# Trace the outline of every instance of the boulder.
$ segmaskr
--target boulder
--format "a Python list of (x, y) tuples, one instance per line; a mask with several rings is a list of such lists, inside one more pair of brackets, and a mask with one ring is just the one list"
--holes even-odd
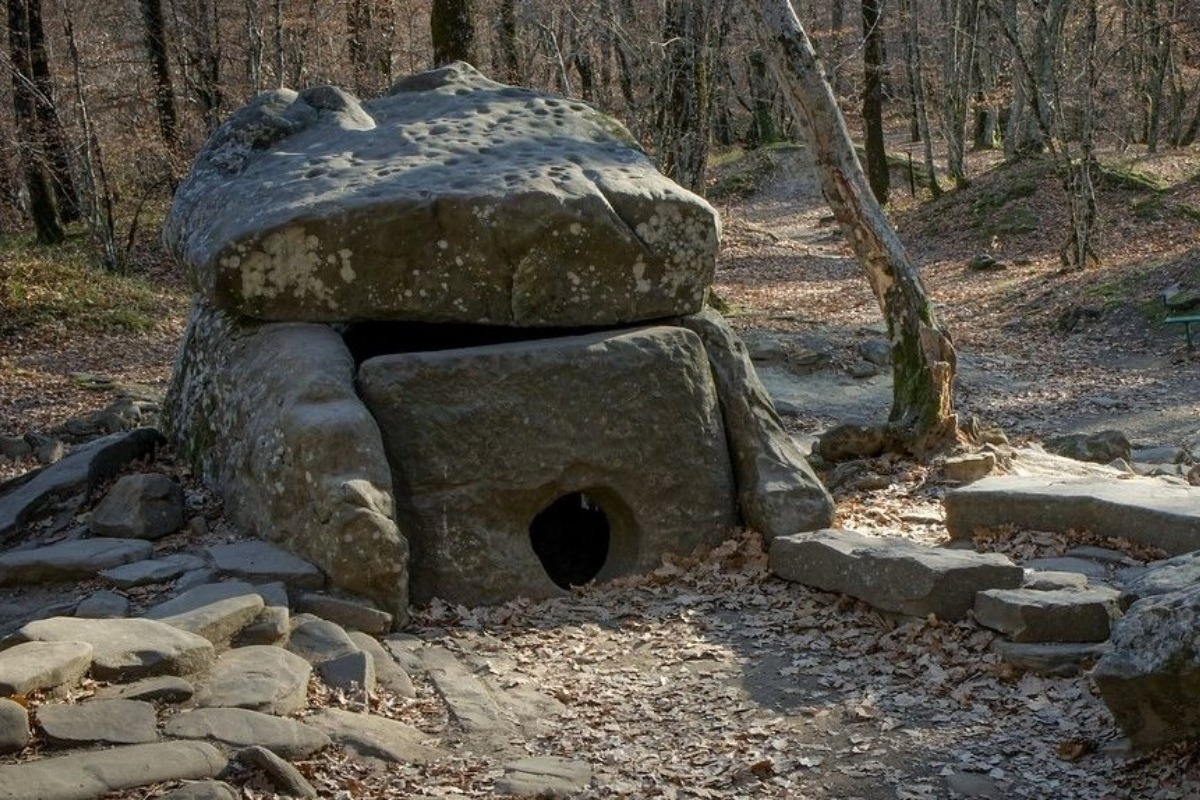
[(101, 680), (127, 680), (163, 674), (186, 675), (198, 672), (208, 667), (213, 658), (213, 646), (208, 640), (157, 621), (139, 618), (127, 619), (80, 619), (64, 617), (56, 617), (28, 623), (15, 634), (18, 641), (85, 642), (93, 647), (92, 675)]
[(1090, 676), (1117, 722), (1137, 749), (1148, 749), (1200, 735), (1200, 586), (1191, 586), (1183, 590), (1142, 599), (1132, 605), (1114, 627), (1111, 638), (1111, 649), (1097, 663)]
[(74, 615), (81, 618), (94, 618), (98, 619), (113, 618), (123, 618), (129, 616), (131, 604), (128, 598), (109, 590), (98, 590), (82, 600), (74, 609)]
[(923, 617), (932, 614), (947, 620), (962, 619), (973, 606), (976, 593), (984, 589), (1020, 587), (1024, 572), (1004, 555), (933, 547), (905, 539), (872, 537), (848, 530), (827, 529), (810, 533), (780, 537), (771, 543), (769, 558), (772, 571), (780, 578), (822, 590), (847, 594), (883, 610)]
[(400, 697), (409, 698), (416, 696), (416, 690), (408, 673), (374, 637), (357, 631), (349, 631), (348, 636), (361, 651), (371, 656), (377, 684), (384, 689)]
[(70, 508), (78, 508), (86, 496), (133, 461), (151, 455), (164, 441), (162, 434), (152, 428), (141, 428), (99, 439), (79, 448), (51, 466), (37, 471), (0, 486), (0, 544), (4, 544), (30, 520), (62, 503), (67, 503)]
[(785, 430), (768, 393), (758, 377), (744, 344), (720, 314), (709, 308), (698, 314), (681, 318), (678, 323), (700, 336), (714, 377), (729, 443), (737, 488), (739, 511), (746, 526), (760, 532), (768, 543), (776, 536), (828, 527), (834, 521), (834, 500), (815, 474), (790, 434)]
[(517, 596), (544, 597), (560, 594), (566, 586), (655, 569), (664, 553), (683, 553), (721, 541), (735, 522), (733, 477), (715, 388), (704, 348), (695, 333), (678, 327), (654, 327), (461, 349), (382, 356), (363, 362), (358, 380), (365, 402), (380, 422), (393, 471), (398, 521), (414, 543), (411, 571), (413, 601), (426, 602), (433, 597), (468, 605), (495, 603)]
[(995, 454), (990, 452), (979, 452), (945, 458), (943, 473), (948, 480), (966, 484), (982, 479), (994, 471), (997, 463)]
[(116, 684), (98, 689), (95, 695), (97, 699), (115, 698), (172, 704), (184, 703), (194, 696), (194, 687), (188, 680), (175, 676), (158, 676), (134, 681), (130, 683)]
[(165, 475), (157, 473), (123, 475), (89, 516), (88, 526), (96, 536), (155, 540), (180, 529), (184, 524), (185, 501), (182, 488)]
[(970, 539), (977, 528), (996, 528), (1007, 525), (1030, 529), (1065, 533), (1069, 530), (1087, 530), (1101, 537), (1123, 538), (1178, 554), (1200, 549), (1200, 487), (1171, 485), (1155, 479), (1131, 478), (1069, 478), (1037, 475), (990, 477), (947, 493), (944, 502), (947, 529), (952, 539)]
[[(200, 303), (194, 307), (164, 408), (164, 423), (183, 455), (224, 500), (227, 514), (243, 529), (274, 540), (319, 566), (337, 586), (375, 600), (401, 623), (407, 620), (407, 580), (408, 544), (393, 522), (390, 474), (377, 425), (358, 398), (354, 386), (354, 360), (337, 333), (322, 324), (247, 324)], [(246, 576), (250, 580), (272, 580), (276, 578)]]
[(833, 427), (821, 434), (814, 450), (825, 462), (832, 463), (853, 459), (874, 457), (880, 455), (885, 449), (888, 443), (888, 434), (885, 426), (869, 423), (847, 422)]
[(1107, 430), (1092, 434), (1074, 434), (1052, 438), (1043, 443), (1046, 451), (1069, 458), (1103, 464), (1107, 464), (1117, 459), (1128, 461), (1132, 460), (1132, 446), (1123, 432), (1114, 430)]
[(1108, 639), (1112, 621), (1120, 616), (1118, 602), (1119, 592), (1108, 587), (1096, 586), (1081, 589), (1071, 588), (1048, 590), (1028, 589), (991, 589), (979, 592), (974, 604), (974, 618), (982, 625), (999, 631), (1016, 642), (1099, 642)]
[(222, 781), (211, 780), (213, 781), (184, 781), (180, 787), (162, 795), (161, 800), (239, 800), (241, 794), (230, 785)]
[(717, 214), (707, 203), (662, 176), (620, 123), (578, 101), (494, 83), (461, 62), (399, 81), (385, 97), (363, 102), (336, 87), (270, 91), (231, 116), (206, 145), (176, 196), (164, 230), (164, 241), (204, 296), (216, 306), (245, 316), (280, 321), (412, 320), (534, 326), (608, 325), (696, 312), (713, 275), (720, 230)]

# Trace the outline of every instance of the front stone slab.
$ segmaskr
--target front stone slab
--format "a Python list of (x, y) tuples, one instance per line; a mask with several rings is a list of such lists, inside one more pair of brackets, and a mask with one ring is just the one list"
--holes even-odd
[[(407, 619), (407, 543), (393, 522), (389, 470), (377, 425), (356, 394), (353, 381), (355, 361), (337, 333), (324, 324), (250, 323), (196, 302), (164, 406), (164, 421), (180, 452), (221, 496), (232, 519), (243, 529), (279, 543), (322, 568), (336, 585), (378, 601), (402, 622)], [(237, 560), (247, 567), (256, 560), (242, 543)], [(320, 587), (320, 576), (310, 568), (315, 581), (304, 586)]]
[(176, 195), (164, 232), (165, 241), (208, 300), (220, 308), (255, 318), (280, 321), (348, 321), (357, 319), (487, 323), (517, 326), (601, 326), (697, 312), (714, 273), (720, 227), (713, 207), (660, 174), (620, 123), (580, 102), (492, 82), (467, 65), (459, 63), (400, 81), (386, 96), (363, 103), (337, 87), (268, 91), (234, 115), (214, 134)]
[(704, 349), (696, 335), (681, 328), (658, 327), (520, 343), (378, 357), (362, 364), (358, 381), (366, 403), (379, 421), (392, 467), (398, 518), (412, 542), (411, 581), (413, 601), (424, 602), (434, 597), (465, 604), (498, 602), (516, 596), (545, 597), (563, 592), (561, 586), (654, 569), (664, 553), (683, 553), (719, 542), (735, 522), (732, 472), (715, 390)]
[(970, 539), (977, 528), (996, 528), (1007, 525), (1046, 531), (1086, 530), (1103, 537), (1126, 538), (1141, 544), (1160, 548), (1173, 555), (1200, 549), (1200, 487), (1179, 486), (1148, 478), (1108, 479), (1100, 478), (1066, 479), (1037, 476), (1024, 477), (1002, 476), (987, 478), (949, 493), (944, 500), (947, 528), (952, 539)]

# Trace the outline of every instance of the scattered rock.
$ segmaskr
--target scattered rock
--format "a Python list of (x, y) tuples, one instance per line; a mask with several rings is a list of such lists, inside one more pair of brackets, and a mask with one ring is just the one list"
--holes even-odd
[(208, 640), (157, 621), (139, 618), (112, 620), (99, 620), (56, 617), (29, 623), (18, 631), (17, 638), (21, 641), (69, 641), (89, 643), (93, 648), (92, 674), (99, 680), (128, 680), (162, 674), (189, 675), (205, 669), (213, 660), (213, 646)]
[(887, 435), (885, 426), (862, 423), (843, 423), (826, 431), (819, 437), (816, 447), (817, 454), (825, 461), (831, 464), (852, 459), (876, 457), (883, 452), (887, 444)]
[(364, 758), (397, 763), (426, 763), (440, 759), (449, 754), (427, 744), (428, 736), (416, 728), (394, 720), (364, 713), (355, 713), (339, 709), (326, 708), (307, 718), (305, 722), (324, 732), (335, 742), (354, 754)]
[(194, 687), (188, 680), (175, 676), (159, 676), (135, 681), (131, 683), (114, 685), (97, 690), (95, 697), (99, 699), (111, 699), (115, 698), (172, 704), (184, 703), (194, 696)]
[(238, 581), (199, 585), (165, 602), (150, 608), (144, 616), (148, 619), (159, 620), (180, 629), (202, 636), (217, 646), (225, 645), (263, 609), (265, 603), (252, 585)]
[(178, 560), (150, 559), (131, 563), (101, 571), (98, 576), (118, 588), (127, 588), (149, 584), (171, 581), (184, 573), (188, 568), (186, 563)]
[(240, 800), (240, 795), (233, 787), (222, 781), (197, 781), (193, 782), (185, 781), (182, 786), (162, 796), (162, 800)]
[(97, 538), (69, 541), (30, 549), (11, 551), (0, 554), (0, 585), (46, 583), (90, 577), (103, 570), (130, 562), (144, 560), (152, 554), (154, 548), (148, 541)]
[(1124, 538), (1174, 554), (1200, 550), (1200, 487), (1168, 485), (1157, 479), (1068, 478), (1039, 476), (996, 476), (950, 491), (944, 499), (947, 529), (953, 539), (970, 539), (977, 528), (996, 528), (1009, 525), (1036, 530), (1059, 532), (1085, 529), (1101, 537)]
[(891, 346), (887, 341), (880, 339), (869, 339), (858, 344), (858, 352), (866, 361), (878, 367), (886, 367), (890, 365), (892, 356)]
[(1016, 642), (1100, 642), (1108, 639), (1112, 621), (1120, 616), (1117, 591), (1108, 587), (1091, 587), (1083, 589), (1035, 590), (1031, 589), (992, 589), (979, 592), (975, 600), (974, 617), (980, 624), (999, 631)]
[(55, 689), (63, 686), (74, 687), (87, 672), (92, 663), (93, 649), (91, 645), (83, 642), (70, 641), (34, 642), (21, 643), (0, 652), (0, 696), (25, 695), (38, 690)]
[(90, 515), (88, 523), (90, 529), (96, 536), (155, 540), (180, 529), (184, 523), (185, 500), (182, 488), (165, 475), (158, 473), (123, 475)]
[(227, 708), (204, 708), (182, 712), (168, 719), (163, 729), (164, 735), (187, 739), (209, 739), (238, 748), (261, 745), (283, 758), (292, 760), (305, 758), (330, 744), (330, 738), (319, 730), (302, 722), (247, 709)]
[(67, 449), (65, 444), (61, 440), (55, 439), (51, 439), (42, 443), (35, 448), (34, 455), (37, 461), (43, 465), (52, 465), (61, 461), (67, 455)]
[(416, 693), (410, 676), (375, 638), (362, 632), (351, 631), (347, 634), (354, 644), (372, 657), (375, 676), (377, 684), (393, 694), (403, 698), (415, 697)]
[(32, 737), (27, 709), (23, 705), (7, 698), (0, 698), (0, 755), (18, 752), (22, 750), (30, 744)]
[(115, 618), (123, 618), (129, 616), (131, 604), (128, 598), (110, 590), (98, 590), (81, 601), (74, 609), (74, 616), (81, 618), (104, 619)]
[(1102, 564), (1125, 567), (1139, 566), (1139, 562), (1131, 558), (1120, 551), (1109, 548), (1087, 545), (1071, 547), (1066, 552), (1064, 557), (1088, 559)]
[(993, 256), (987, 253), (980, 253), (973, 256), (967, 265), (971, 270), (978, 271), (1001, 271), (1007, 269), (1007, 264), (998, 260)]
[(217, 658), (197, 697), (198, 706), (244, 708), (279, 715), (288, 715), (300, 710), (305, 706), (308, 681), (311, 670), (309, 663), (302, 658), (277, 647), (265, 646), (248, 646), (227, 651)]
[(1132, 605), (1114, 627), (1111, 638), (1111, 648), (1097, 663), (1090, 675), (1117, 722), (1137, 749), (1148, 749), (1200, 735), (1200, 614), (1200, 586), (1194, 585), (1183, 590), (1142, 599)]
[(78, 746), (96, 744), (140, 744), (157, 740), (157, 722), (154, 708), (150, 703), (124, 699), (104, 699), (75, 703), (41, 704), (37, 710), (38, 723), (50, 742), (62, 746)]
[(1106, 581), (1108, 577), (1108, 568), (1103, 564), (1090, 559), (1074, 557), (1060, 556), (1062, 557), (1047, 557), (1031, 559), (1023, 563), (1026, 568), (1046, 572), (1074, 573), (1096, 581)]
[(428, 647), (419, 650), (419, 656), (431, 681), (449, 709), (451, 715), (465, 733), (484, 746), (506, 742), (515, 732), (515, 727), (509, 720), (496, 700), (481, 681), (449, 651), (441, 647)]
[(996, 780), (985, 774), (965, 772), (953, 772), (945, 776), (946, 785), (953, 797), (974, 798), (1003, 798), (1007, 794), (998, 784)]
[(214, 746), (200, 742), (165, 742), (160, 743), (132, 745), (105, 750), (75, 753), (9, 765), (0, 765), (0, 800), (88, 800), (111, 792), (175, 780), (213, 778), (225, 769), (227, 761)]
[(1126, 605), (1143, 598), (1166, 594), (1186, 589), (1200, 584), (1200, 550), (1148, 565), (1144, 568), (1136, 568), (1118, 572), (1118, 585), (1124, 592)]
[(318, 792), (297, 769), (265, 747), (255, 745), (241, 750), (237, 755), (237, 760), (250, 767), (261, 770), (279, 793), (287, 797), (302, 798), (318, 798)]
[(495, 782), (496, 793), (530, 797), (559, 797), (573, 795), (586, 789), (592, 780), (592, 769), (587, 762), (548, 756), (540, 756), (521, 759), (504, 765), (504, 775)]
[(1014, 642), (998, 637), (991, 646), (1008, 664), (1043, 676), (1071, 677), (1089, 668), (1109, 649), (1107, 643), (1070, 643), (1058, 642), (1028, 643)]
[(965, 455), (949, 457), (944, 462), (943, 470), (945, 477), (949, 480), (965, 484), (979, 480), (991, 474), (996, 469), (996, 458), (994, 454), (989, 452), (980, 452)]
[(312, 614), (335, 623), (348, 630), (354, 630), (380, 635), (390, 631), (393, 623), (393, 615), (359, 600), (338, 597), (322, 593), (306, 592), (300, 594), (296, 604), (296, 611)]
[(880, 370), (879, 366), (869, 361), (862, 359), (857, 359), (846, 365), (846, 372), (850, 377), (861, 380), (871, 378), (880, 374)]
[(947, 620), (961, 619), (971, 609), (978, 591), (991, 588), (1017, 588), (1023, 580), (1023, 570), (1000, 554), (936, 548), (907, 540), (868, 537), (854, 531), (827, 529), (811, 533), (782, 537), (772, 542), (770, 549), (770, 567), (777, 577), (827, 591), (838, 592), (858, 598), (877, 608), (922, 617), (932, 614)]
[(277, 581), (294, 588), (320, 589), (324, 583), (324, 576), (316, 566), (262, 540), (248, 540), (234, 543), (209, 547), (207, 551), (217, 569), (224, 573), (251, 583), (268, 583)]
[(285, 645), (290, 634), (291, 620), (289, 601), (285, 585), (281, 582), (256, 585), (256, 591), (266, 604), (254, 619), (240, 631), (234, 641), (240, 646), (251, 645)]
[(1131, 460), (1136, 464), (1159, 465), (1180, 465), (1190, 460), (1190, 454), (1185, 447), (1167, 445), (1169, 446), (1133, 447), (1131, 453)]
[(321, 679), (328, 687), (353, 692), (370, 693), (374, 691), (376, 679), (373, 656), (363, 652), (354, 652), (321, 662), (315, 667)]
[(292, 617), (292, 628), (287, 647), (289, 651), (300, 656), (313, 665), (358, 652), (358, 648), (344, 630), (334, 623), (309, 614), (300, 614)]
[(1050, 591), (1066, 589), (1084, 589), (1088, 584), (1088, 575), (1073, 571), (1058, 571), (1030, 568), (1026, 565), (1024, 581), (1021, 588), (1038, 591)]
[(25, 441), (23, 437), (0, 435), (0, 454), (9, 459), (16, 460), (24, 458), (33, 453), (33, 448)]
[(1122, 431), (1108, 430), (1092, 434), (1075, 434), (1053, 438), (1046, 441), (1043, 445), (1048, 452), (1078, 460), (1106, 464), (1116, 459), (1122, 459), (1127, 462), (1132, 460), (1132, 446)]

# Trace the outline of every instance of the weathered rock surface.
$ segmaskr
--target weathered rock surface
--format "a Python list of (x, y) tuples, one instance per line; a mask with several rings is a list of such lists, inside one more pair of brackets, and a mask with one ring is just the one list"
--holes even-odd
[(295, 720), (246, 709), (226, 708), (205, 708), (180, 713), (170, 718), (163, 728), (164, 735), (187, 739), (209, 739), (239, 748), (255, 745), (263, 746), (285, 759), (302, 759), (330, 744), (330, 738), (314, 727)]
[(177, 676), (159, 676), (142, 679), (124, 684), (117, 684), (97, 690), (96, 699), (117, 698), (174, 704), (186, 702), (193, 697), (194, 687), (190, 682)]
[(429, 737), (416, 728), (394, 720), (368, 714), (361, 714), (334, 708), (327, 708), (305, 719), (309, 725), (326, 733), (335, 742), (361, 757), (387, 762), (406, 763), (424, 763), (437, 760), (447, 754), (443, 751), (426, 743)]
[[(408, 545), (393, 521), (390, 472), (377, 425), (359, 399), (354, 386), (354, 359), (337, 333), (322, 324), (246, 324), (200, 303), (194, 307), (164, 407), (164, 424), (183, 455), (224, 500), (226, 510), (237, 526), (278, 542), (320, 567), (338, 587), (375, 600), (402, 623), (407, 620), (408, 592), (407, 581)], [(300, 580), (294, 571), (237, 570), (249, 544), (212, 548), (219, 567), (252, 582), (279, 580), (303, 588), (322, 588), (318, 574)]]
[(225, 769), (227, 761), (214, 746), (201, 742), (165, 742), (121, 747), (113, 749), (78, 753), (9, 765), (0, 765), (0, 800), (89, 800), (111, 792), (173, 780), (199, 779), (215, 777)]
[(314, 665), (349, 654), (357, 652), (359, 649), (344, 629), (334, 623), (309, 614), (297, 614), (292, 617), (292, 627), (287, 646), (289, 650)]
[(945, 460), (943, 467), (943, 473), (947, 479), (961, 483), (970, 483), (981, 479), (987, 476), (995, 470), (997, 463), (995, 454), (988, 452), (980, 452), (950, 457)]
[(286, 587), (282, 582), (276, 582), (256, 585), (256, 590), (265, 603), (264, 607), (254, 619), (240, 631), (235, 641), (239, 646), (252, 645), (284, 645), (290, 633), (291, 619), (289, 600)]
[(452, 717), (466, 734), (482, 745), (498, 745), (508, 740), (516, 732), (516, 728), (488, 688), (467, 667), (443, 647), (429, 647), (419, 650), (419, 656), (431, 681), (448, 708)]
[(969, 539), (977, 528), (993, 528), (1010, 524), (1031, 529), (1060, 532), (1084, 529), (1103, 537), (1126, 538), (1176, 554), (1200, 549), (1200, 487), (1170, 485), (1156, 479), (1078, 479), (1003, 476), (988, 478), (948, 493), (944, 501), (948, 531), (953, 539)]
[(28, 746), (32, 738), (27, 709), (23, 705), (7, 698), (0, 698), (0, 754), (5, 754), (17, 752)]
[(998, 637), (991, 647), (1009, 664), (1041, 675), (1067, 677), (1076, 675), (1096, 662), (1108, 648), (1107, 643), (1077, 642), (1050, 642), (1030, 643), (1014, 642)]
[(206, 584), (192, 588), (173, 598), (147, 610), (145, 618), (161, 621), (180, 629), (202, 636), (217, 646), (228, 644), (235, 635), (255, 618), (264, 607), (264, 601), (252, 585), (239, 581)]
[(85, 642), (65, 641), (49, 642), (25, 642), (0, 652), (0, 696), (23, 695), (39, 690), (75, 685), (86, 674), (92, 663), (93, 647)]
[(1045, 590), (1027, 589), (992, 589), (979, 592), (974, 605), (974, 617), (980, 624), (999, 631), (1016, 642), (1100, 642), (1108, 639), (1112, 621), (1120, 616), (1118, 602), (1119, 592), (1108, 587), (1094, 586), (1090, 588)]
[(1132, 605), (1114, 627), (1111, 639), (1111, 648), (1096, 665), (1090, 675), (1117, 722), (1136, 748), (1146, 749), (1200, 735), (1200, 622), (1200, 586), (1192, 586), (1184, 590), (1142, 599)]
[(496, 793), (521, 796), (542, 797), (566, 796), (583, 791), (591, 783), (592, 771), (588, 762), (548, 756), (521, 759), (504, 765), (504, 775), (495, 782)]
[(180, 576), (189, 569), (189, 563), (178, 559), (147, 559), (100, 571), (99, 577), (118, 588), (125, 588), (169, 581)]
[(209, 555), (218, 569), (222, 572), (252, 582), (278, 582), (297, 588), (319, 588), (325, 581), (320, 571), (312, 564), (262, 540), (247, 540), (208, 548)]
[(245, 708), (278, 715), (290, 715), (304, 707), (311, 667), (307, 661), (278, 647), (264, 646), (248, 646), (227, 651), (218, 657), (197, 695), (197, 705), (208, 707)]
[(768, 542), (776, 536), (828, 527), (833, 523), (834, 502), (783, 425), (765, 388), (756, 373), (745, 346), (720, 314), (709, 308), (697, 314), (682, 318), (677, 322), (700, 336), (713, 373), (729, 443), (737, 488), (738, 508), (745, 524), (763, 535)]
[(123, 475), (92, 512), (88, 521), (89, 528), (97, 536), (154, 540), (178, 530), (184, 524), (185, 501), (182, 488), (165, 475), (157, 473)]
[(153, 546), (148, 542), (140, 540), (96, 538), (61, 542), (56, 544), (0, 554), (0, 585), (29, 584), (89, 577), (103, 570), (134, 561), (144, 560), (152, 554)]
[(714, 273), (719, 233), (718, 215), (708, 204), (660, 175), (621, 124), (577, 101), (494, 83), (461, 62), (399, 81), (386, 96), (363, 103), (335, 87), (269, 91), (230, 118), (212, 137), (176, 194), (163, 237), (204, 295), (219, 307), (259, 319), (295, 321), (390, 319), (538, 326), (608, 325), (696, 312)]
[(375, 638), (361, 632), (351, 631), (347, 635), (358, 648), (372, 657), (376, 681), (379, 685), (398, 696), (406, 698), (415, 696), (416, 692), (410, 676)]
[(879, 609), (917, 616), (932, 614), (946, 620), (961, 619), (971, 609), (978, 591), (993, 588), (1016, 588), (1022, 584), (1024, 570), (1000, 554), (936, 548), (907, 540), (877, 538), (846, 530), (828, 529), (810, 533), (777, 538), (770, 547), (770, 568), (778, 577), (823, 590), (843, 593), (860, 599)]
[(561, 592), (532, 547), (530, 528), (533, 519), (558, 500), (582, 494), (601, 511), (608, 529), (607, 552), (598, 552), (598, 573), (561, 576), (564, 583), (610, 578), (657, 567), (663, 553), (691, 552), (698, 545), (720, 542), (734, 522), (734, 489), (723, 424), (707, 358), (697, 335), (681, 328), (658, 327), (463, 349), (387, 356), (365, 361), (358, 380), (368, 406), (380, 421), (392, 463), (399, 521), (414, 543), (411, 574), (413, 601), (426, 602), (434, 596), (463, 604), (493, 603), (516, 596), (547, 597)]
[(1135, 568), (1118, 573), (1118, 584), (1125, 596), (1123, 602), (1127, 605), (1141, 599), (1183, 590), (1200, 584), (1200, 551), (1193, 551), (1141, 568)]
[(129, 599), (110, 590), (98, 590), (82, 600), (74, 609), (74, 615), (81, 618), (90, 618), (99, 619), (128, 617), (131, 606)]
[(78, 508), (84, 497), (102, 483), (115, 475), (129, 463), (153, 453), (164, 441), (161, 433), (152, 428), (140, 428), (129, 432), (115, 434), (94, 441), (79, 448), (50, 467), (31, 473), (0, 491), (0, 544), (4, 543), (29, 520), (57, 504), (68, 502), (71, 508)]
[(374, 691), (376, 679), (373, 659), (371, 655), (363, 652), (355, 652), (322, 662), (315, 667), (323, 683), (332, 688), (353, 692), (370, 693)]
[(228, 784), (222, 781), (185, 781), (182, 786), (162, 796), (162, 800), (239, 800), (239, 793)]
[(376, 608), (359, 600), (344, 598), (322, 593), (305, 592), (300, 594), (295, 605), (297, 611), (312, 614), (335, 623), (348, 630), (355, 630), (373, 634), (384, 634), (392, 628), (393, 617), (390, 613)]
[(848, 422), (833, 427), (821, 434), (814, 449), (817, 455), (826, 462), (833, 463), (850, 459), (875, 457), (882, 453), (888, 442), (884, 426), (875, 424)]
[(153, 705), (146, 702), (123, 699), (107, 699), (75, 703), (42, 704), (37, 711), (38, 721), (49, 742), (61, 746), (78, 746), (92, 744), (139, 744), (157, 741), (157, 722)]
[(212, 644), (206, 639), (160, 622), (141, 618), (102, 620), (55, 617), (30, 623), (18, 630), (17, 637), (20, 641), (85, 642), (93, 647), (92, 675), (100, 680), (128, 680), (162, 674), (187, 675), (204, 670), (212, 661), (214, 653)]
[(1127, 462), (1132, 460), (1132, 449), (1130, 443), (1122, 431), (1109, 430), (1091, 434), (1075, 434), (1048, 439), (1044, 444), (1046, 451), (1077, 460), (1106, 464), (1120, 458)]

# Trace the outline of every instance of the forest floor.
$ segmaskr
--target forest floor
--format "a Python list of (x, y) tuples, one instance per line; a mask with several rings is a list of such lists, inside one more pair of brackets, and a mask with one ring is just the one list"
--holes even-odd
[[(771, 578), (757, 537), (748, 533), (705, 555), (668, 561), (653, 575), (582, 588), (569, 598), (472, 610), (435, 605), (418, 613), (411, 632), (464, 655), (485, 655), (495, 681), (530, 685), (562, 702), (567, 712), (546, 733), (518, 745), (525, 753), (587, 759), (596, 771), (591, 796), (858, 798), (897, 800), (949, 797), (1200, 798), (1200, 751), (1184, 746), (1133, 759), (1121, 749), (1119, 733), (1086, 677), (1042, 678), (1009, 669), (988, 649), (994, 635), (970, 622), (892, 619), (856, 603)], [(1084, 273), (1060, 271), (1056, 249), (1066, 228), (1060, 187), (1044, 161), (982, 172), (970, 188), (918, 202), (896, 190), (892, 214), (960, 351), (960, 410), (1002, 427), (1017, 442), (1072, 431), (1119, 427), (1139, 444), (1194, 443), (1200, 433), (1200, 358), (1185, 350), (1182, 331), (1163, 327), (1161, 293), (1172, 285), (1200, 291), (1200, 150), (1121, 162), (1161, 179), (1161, 191), (1104, 186), (1098, 248), (1103, 264)], [(725, 218), (725, 242), (715, 288), (750, 341), (778, 343), (784, 357), (763, 366), (764, 380), (787, 405), (792, 433), (806, 438), (847, 417), (883, 419), (890, 403), (889, 374), (851, 378), (863, 342), (882, 338), (881, 317), (862, 273), (823, 203), (802, 153), (780, 148), (727, 160), (716, 169), (714, 200)], [(82, 374), (163, 388), (188, 306), (181, 278), (160, 270), (105, 291), (129, 291), (124, 303), (77, 300), (95, 289), (72, 272), (47, 282), (24, 248), (5, 244), (0, 252), (0, 435), (47, 429), (113, 399)], [(877, 534), (940, 540), (942, 484), (931, 466), (885, 456), (863, 467), (882, 478), (870, 488), (835, 488), (840, 524)], [(300, 766), (325, 797), (488, 796), (499, 771), (496, 757), (466, 753), (448, 762), (370, 772), (331, 750)], [(416, 700), (375, 699), (374, 709), (443, 737), (446, 721), (427, 682), (419, 679)], [(1013, 546), (1050, 555), (1066, 548), (1062, 537), (1027, 535)], [(967, 265), (979, 253), (989, 253), (1008, 268), (976, 272)], [(0, 465), (0, 481), (35, 466), (24, 461)], [(270, 796), (247, 786), (246, 797)]]

